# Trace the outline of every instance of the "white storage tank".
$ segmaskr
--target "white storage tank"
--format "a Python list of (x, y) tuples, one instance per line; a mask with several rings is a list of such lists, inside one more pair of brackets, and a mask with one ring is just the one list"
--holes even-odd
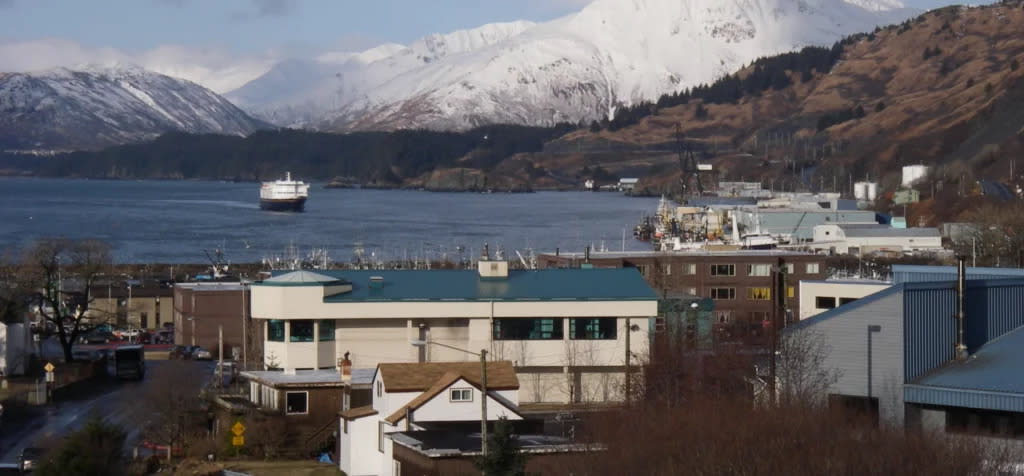
[(928, 174), (929, 167), (924, 165), (912, 165), (902, 167), (902, 186), (907, 187), (911, 186), (918, 181), (924, 178)]
[(860, 201), (867, 200), (868, 182), (855, 182), (854, 185), (854, 198)]
[(874, 182), (867, 182), (867, 200), (872, 202), (876, 200), (878, 193), (878, 183)]

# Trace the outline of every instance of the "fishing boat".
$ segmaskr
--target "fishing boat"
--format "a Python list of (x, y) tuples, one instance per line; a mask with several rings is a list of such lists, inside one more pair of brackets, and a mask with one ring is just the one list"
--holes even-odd
[(287, 211), (302, 212), (308, 197), (309, 185), (304, 182), (296, 180), (292, 180), (290, 172), (286, 172), (284, 180), (278, 180), (271, 182), (262, 182), (260, 192), (260, 208), (264, 210), (277, 211)]

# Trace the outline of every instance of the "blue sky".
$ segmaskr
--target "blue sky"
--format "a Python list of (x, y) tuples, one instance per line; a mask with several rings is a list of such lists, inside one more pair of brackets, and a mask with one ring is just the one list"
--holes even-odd
[[(313, 58), (333, 52), (359, 51), (387, 42), (407, 44), (424, 35), (480, 26), (486, 23), (519, 20), (546, 21), (578, 10), (592, 0), (166, 0), (0, 0), (0, 71), (37, 71), (62, 66), (127, 63), (136, 64), (151, 70), (196, 81), (218, 92), (227, 92), (264, 73), (281, 58)], [(950, 0), (903, 0), (909, 6), (926, 9), (948, 4)]]

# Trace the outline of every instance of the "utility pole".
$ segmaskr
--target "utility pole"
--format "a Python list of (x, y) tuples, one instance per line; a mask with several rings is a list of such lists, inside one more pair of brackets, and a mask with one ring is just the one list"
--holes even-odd
[(630, 407), (631, 397), (631, 358), (630, 338), (631, 334), (630, 330), (631, 326), (631, 319), (627, 317), (625, 323), (625, 387), (624, 385), (625, 393), (625, 402), (627, 407)]
[(480, 353), (481, 365), (482, 366), (481, 370), (482, 374), (481, 379), (482, 394), (481, 401), (481, 442), (482, 446), (481, 451), (483, 456), (486, 457), (487, 453), (487, 444), (488, 440), (487, 433), (487, 358), (487, 349), (482, 349)]
[(223, 343), (223, 325), (218, 325), (218, 382), (217, 387), (223, 387), (223, 358), (224, 354)]
[(242, 336), (242, 370), (247, 370), (247, 336), (249, 328), (246, 318), (246, 311), (245, 288), (244, 281), (240, 281), (241, 287), (240, 293), (241, 295)]

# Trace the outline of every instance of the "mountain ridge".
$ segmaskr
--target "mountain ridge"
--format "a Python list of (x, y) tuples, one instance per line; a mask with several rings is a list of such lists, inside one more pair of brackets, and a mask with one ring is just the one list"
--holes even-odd
[(137, 66), (121, 64), (114, 66), (86, 65), (72, 69), (64, 67), (29, 73), (7, 73), (0, 76), (0, 149), (33, 151), (87, 149), (96, 149), (124, 143), (144, 141), (170, 131), (245, 135), (269, 125), (255, 119), (212, 91), (189, 81), (151, 72)]

